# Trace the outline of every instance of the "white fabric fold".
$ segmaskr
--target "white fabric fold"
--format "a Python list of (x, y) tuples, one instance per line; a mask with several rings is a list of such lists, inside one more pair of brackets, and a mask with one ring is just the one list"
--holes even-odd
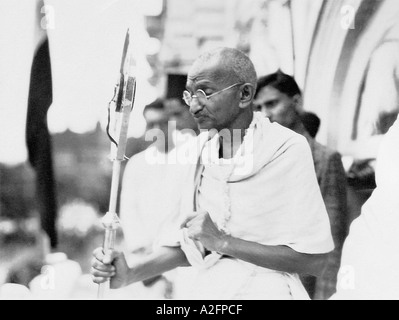
[(222, 257), (219, 253), (213, 252), (210, 254), (205, 256), (205, 249), (203, 245), (198, 241), (194, 241), (188, 237), (187, 229), (182, 229), (180, 233), (181, 237), (180, 242), (181, 248), (185, 254), (190, 264), (194, 267), (198, 269), (208, 269), (215, 265)]
[[(287, 246), (300, 253), (311, 254), (323, 254), (332, 251), (334, 247), (327, 213), (318, 185), (310, 148), (305, 138), (270, 121), (259, 113), (255, 113), (254, 120), (247, 132), (243, 144), (232, 160), (219, 159), (219, 135), (201, 135), (192, 150), (198, 153), (198, 163), (192, 166), (191, 173), (183, 192), (180, 221), (184, 221), (195, 212), (207, 212), (218, 228), (229, 233), (232, 237), (269, 246)], [(183, 298), (234, 299), (240, 298), (247, 299), (309, 299), (297, 276), (266, 269), (235, 259), (223, 257), (216, 253), (205, 256), (205, 251), (202, 245), (189, 239), (186, 230), (176, 230), (173, 236), (162, 241), (165, 246), (180, 246), (191, 264), (196, 270), (196, 275), (186, 284), (189, 289)]]

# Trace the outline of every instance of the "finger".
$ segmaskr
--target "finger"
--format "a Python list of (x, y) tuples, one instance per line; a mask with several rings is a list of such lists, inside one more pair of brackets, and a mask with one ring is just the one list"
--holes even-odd
[(97, 261), (102, 262), (103, 262), (104, 256), (103, 248), (98, 248), (93, 252), (93, 256)]
[(97, 278), (109, 278), (107, 279), (113, 278), (116, 274), (115, 272), (99, 271), (98, 269), (92, 268), (91, 271), (92, 276), (96, 277)]
[(113, 250), (109, 250), (111, 251), (105, 253), (103, 261), (104, 264), (109, 265), (110, 265), (120, 259), (122, 255), (122, 253)]
[(198, 221), (201, 221), (199, 222), (204, 223), (208, 221), (213, 221), (209, 213), (207, 212), (202, 212), (198, 217)]
[(98, 277), (93, 276), (92, 278), (94, 283), (98, 284), (102, 284), (107, 282), (111, 279), (108, 278)]
[(182, 225), (181, 228), (184, 228), (193, 226), (196, 222), (203, 221), (208, 215), (209, 219), (210, 217), (209, 213), (203, 210), (201, 210), (199, 211), (194, 213), (188, 217)]
[(202, 226), (206, 224), (209, 221), (213, 222), (208, 212), (202, 212), (197, 216), (186, 224), (187, 228), (191, 228), (197, 226)]
[(194, 227), (196, 223), (196, 218), (195, 218), (191, 220), (186, 223), (186, 228), (189, 229)]
[(95, 269), (99, 271), (108, 272), (115, 272), (116, 270), (114, 266), (112, 265), (107, 264), (107, 265), (95, 259), (93, 259), (91, 266)]
[(198, 236), (192, 235), (187, 236), (190, 237), (188, 238), (194, 241), (199, 241), (201, 240), (197, 237)]
[(190, 222), (196, 218), (198, 214), (196, 212), (194, 213), (193, 213), (187, 217), (181, 225), (180, 228), (185, 228), (187, 227), (189, 222)]
[(201, 213), (201, 216), (205, 217), (203, 218), (207, 218), (211, 219), (211, 217), (209, 213), (208, 212), (205, 212)]
[(188, 228), (187, 234), (188, 238), (192, 240), (198, 241), (200, 240), (199, 238), (200, 234), (196, 228), (190, 228), (189, 230)]

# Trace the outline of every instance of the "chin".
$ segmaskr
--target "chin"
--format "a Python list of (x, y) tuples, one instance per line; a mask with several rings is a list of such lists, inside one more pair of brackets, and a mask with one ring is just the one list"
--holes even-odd
[(197, 125), (200, 130), (210, 130), (214, 128), (214, 126), (212, 122), (207, 119), (198, 119), (200, 120), (196, 120)]
[(200, 127), (199, 129), (200, 133), (207, 132), (211, 131), (211, 128), (207, 127)]

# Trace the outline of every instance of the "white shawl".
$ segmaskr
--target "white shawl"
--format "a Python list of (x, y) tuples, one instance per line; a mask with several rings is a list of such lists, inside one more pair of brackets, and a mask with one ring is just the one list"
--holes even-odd
[[(319, 189), (309, 146), (305, 138), (277, 124), (273, 124), (257, 112), (242, 145), (232, 160), (222, 160), (218, 159), (219, 135), (209, 138), (200, 137), (201, 148), (194, 148), (201, 151), (202, 164), (198, 163), (192, 171), (194, 178), (187, 186), (187, 191), (182, 201), (182, 219), (196, 211), (207, 211), (220, 229), (225, 229), (234, 237), (270, 246), (287, 246), (299, 252), (309, 254), (322, 254), (334, 250), (328, 217)], [(199, 269), (210, 269), (219, 263), (220, 255), (215, 253), (204, 258), (204, 251), (201, 244), (189, 240), (183, 229), (173, 241), (171, 237), (164, 245), (180, 245), (191, 264)], [(255, 269), (261, 272), (261, 268), (240, 262), (248, 271), (247, 278)]]

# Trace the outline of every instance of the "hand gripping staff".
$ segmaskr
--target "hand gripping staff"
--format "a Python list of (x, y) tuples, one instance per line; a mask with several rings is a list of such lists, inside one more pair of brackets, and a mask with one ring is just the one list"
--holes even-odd
[[(115, 88), (115, 94), (109, 106), (108, 113), (108, 122), (107, 133), (112, 143), (111, 156), (113, 163), (113, 168), (109, 207), (109, 211), (102, 220), (103, 225), (105, 229), (105, 235), (103, 248), (105, 254), (114, 249), (115, 245), (116, 233), (119, 226), (119, 219), (116, 213), (122, 162), (127, 159), (125, 155), (127, 143), (127, 139), (130, 116), (134, 105), (136, 90), (136, 62), (129, 50), (130, 46), (130, 33), (128, 29), (124, 47), (120, 72), (120, 78)], [(111, 105), (115, 103), (115, 137), (110, 134)], [(98, 295), (98, 299), (104, 299), (105, 294), (110, 288), (110, 282), (99, 285)]]

